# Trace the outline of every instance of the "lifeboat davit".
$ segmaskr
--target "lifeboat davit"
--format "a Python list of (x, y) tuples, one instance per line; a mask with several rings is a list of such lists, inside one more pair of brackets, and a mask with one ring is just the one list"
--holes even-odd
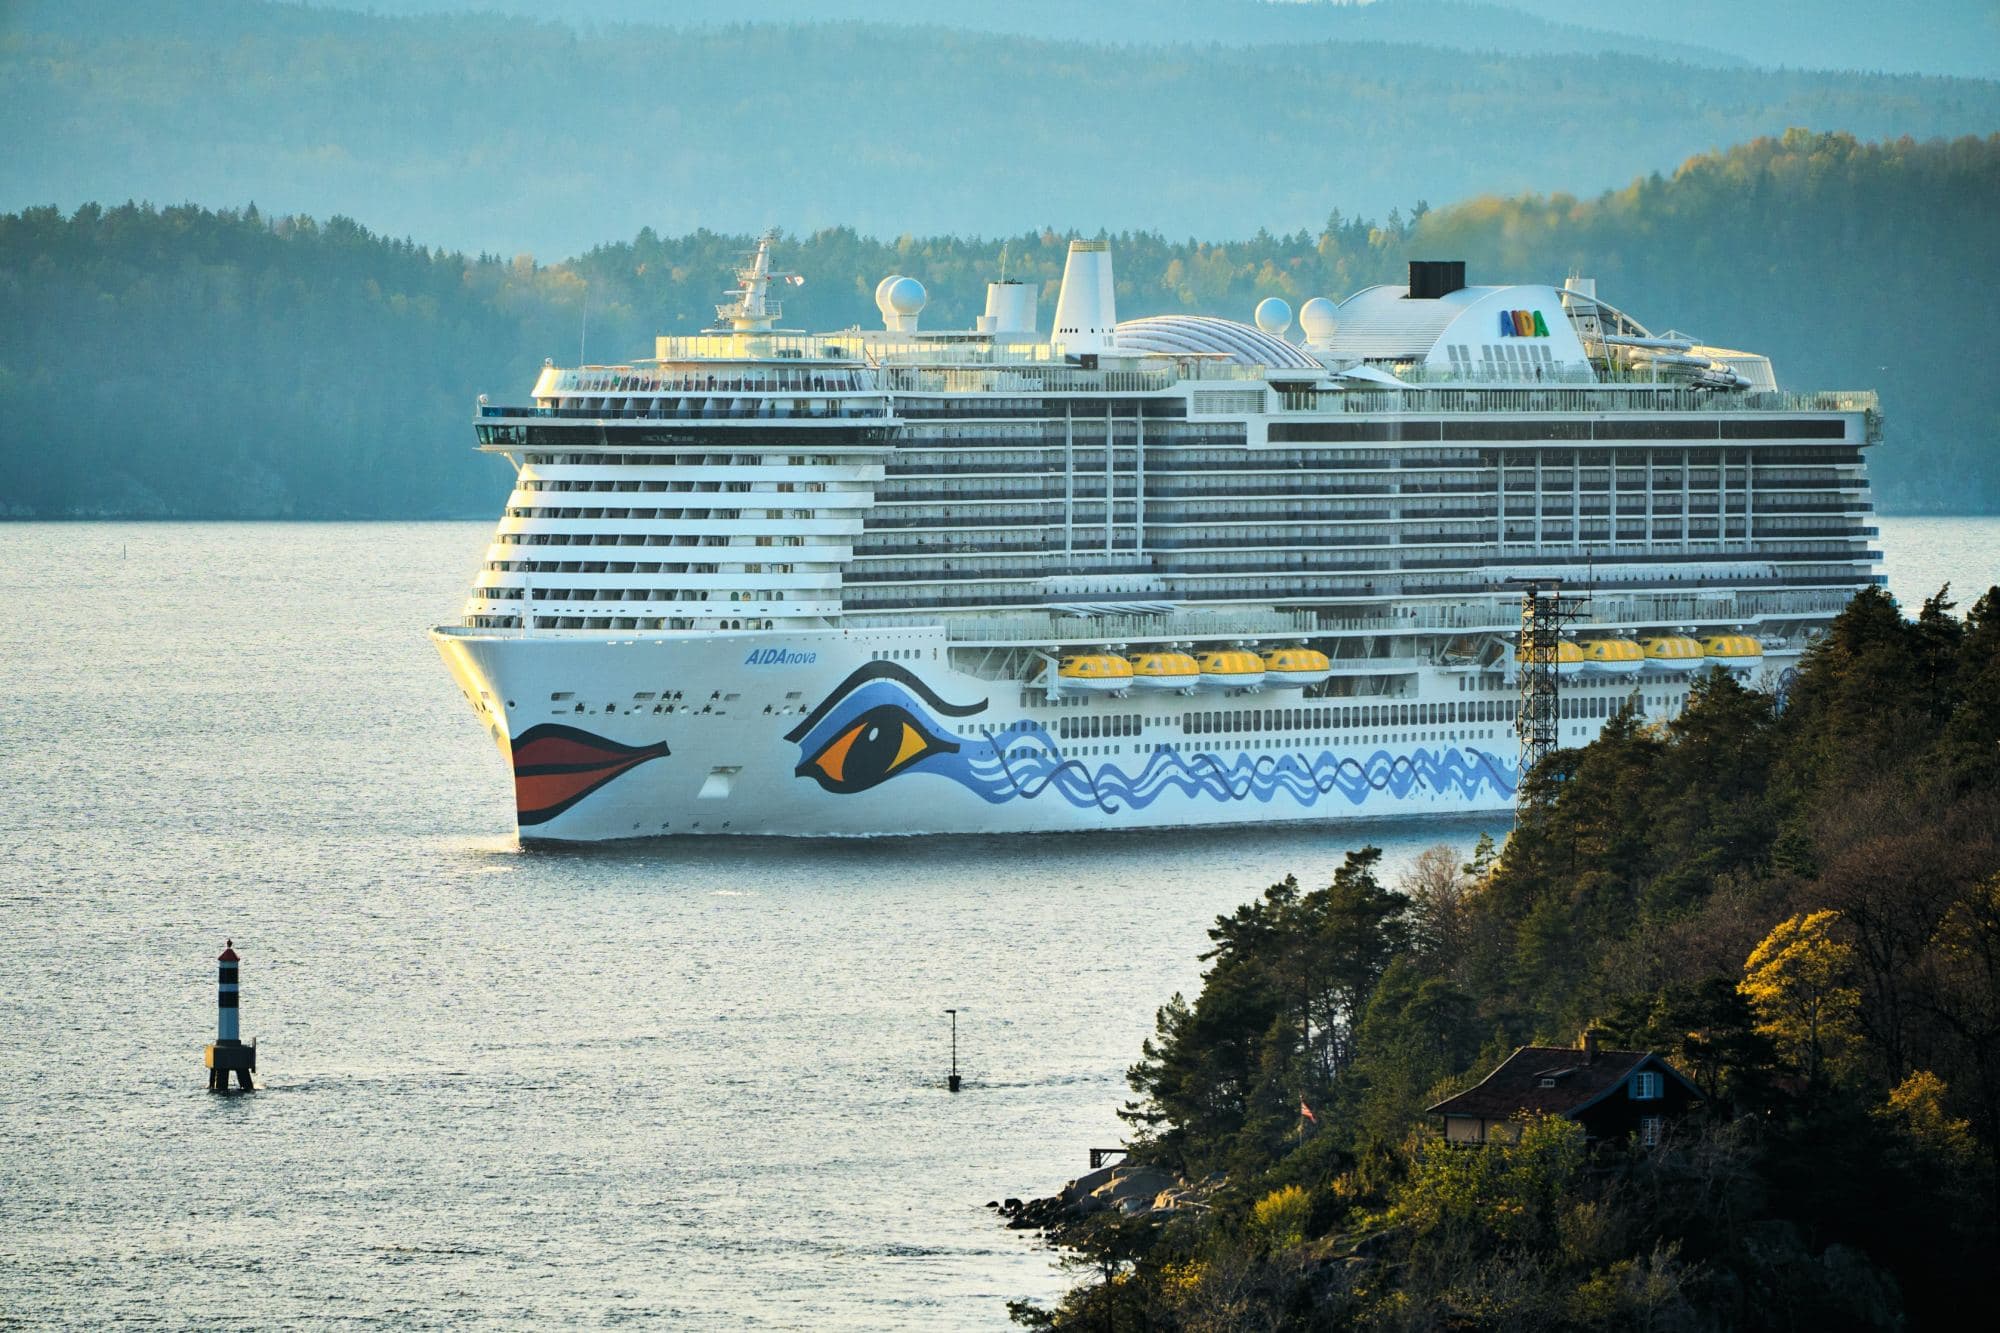
[[(1583, 648), (1575, 642), (1564, 640), (1556, 645), (1556, 667), (1558, 675), (1565, 678), (1576, 676), (1584, 670), (1586, 658)], [(1515, 661), (1518, 666), (1524, 663), (1524, 654), (1517, 648), (1515, 655)]]
[(1331, 674), (1331, 664), (1327, 655), (1316, 650), (1300, 647), (1278, 649), (1263, 656), (1264, 683), (1267, 687), (1286, 688), (1302, 688), (1324, 682)]
[(1264, 661), (1256, 653), (1243, 650), (1214, 650), (1200, 654), (1198, 659), (1199, 681), (1206, 688), (1237, 688), (1257, 686), (1263, 682), (1265, 675)]
[(1129, 658), (1134, 685), (1143, 690), (1167, 690), (1187, 692), (1199, 684), (1200, 666), (1192, 656), (1179, 651), (1138, 652)]
[(1619, 638), (1593, 638), (1582, 642), (1579, 646), (1583, 654), (1583, 669), (1587, 674), (1613, 676), (1626, 676), (1638, 674), (1645, 666), (1645, 651), (1637, 641)]
[(1058, 679), (1063, 689), (1092, 692), (1113, 692), (1127, 689), (1133, 684), (1134, 672), (1133, 665), (1121, 656), (1107, 654), (1085, 654), (1063, 659), (1058, 667)]
[(1760, 665), (1763, 655), (1763, 647), (1757, 639), (1749, 635), (1727, 634), (1707, 637), (1701, 641), (1706, 663), (1744, 672), (1752, 671)]
[(1648, 669), (1681, 672), (1699, 671), (1705, 664), (1705, 655), (1701, 642), (1688, 636), (1659, 636), (1640, 640)]

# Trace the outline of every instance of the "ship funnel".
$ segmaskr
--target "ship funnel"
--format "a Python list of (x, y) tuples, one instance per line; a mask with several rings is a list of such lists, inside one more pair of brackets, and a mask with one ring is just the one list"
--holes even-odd
[(1464, 261), (1439, 261), (1409, 260), (1409, 274), (1408, 295), (1411, 299), (1439, 299), (1466, 287), (1466, 267)]
[(1062, 352), (1069, 355), (1094, 355), (1112, 350), (1116, 315), (1110, 242), (1103, 240), (1073, 240), (1070, 244), (1058, 300), (1051, 342)]
[(1033, 332), (1036, 326), (1038, 294), (1035, 285), (1025, 282), (1004, 280), (987, 284), (985, 313), (977, 318), (976, 330), (981, 333), (1014, 333)]

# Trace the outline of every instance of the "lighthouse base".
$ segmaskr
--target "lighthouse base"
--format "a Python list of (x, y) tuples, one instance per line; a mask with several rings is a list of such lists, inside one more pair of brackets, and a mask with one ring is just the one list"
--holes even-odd
[(204, 1063), (209, 1071), (208, 1087), (211, 1092), (225, 1092), (229, 1090), (229, 1077), (232, 1071), (236, 1075), (239, 1091), (253, 1091), (254, 1087), (251, 1076), (256, 1067), (256, 1042), (219, 1041), (204, 1047)]

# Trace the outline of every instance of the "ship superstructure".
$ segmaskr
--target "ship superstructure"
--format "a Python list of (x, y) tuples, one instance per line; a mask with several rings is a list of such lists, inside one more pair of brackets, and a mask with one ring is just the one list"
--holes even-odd
[(1413, 262), (1409, 282), (1301, 307), (1266, 299), (1252, 324), (1201, 316), (1117, 319), (1108, 242), (1073, 241), (1048, 333), (1040, 332), (1037, 288), (997, 281), (973, 330), (921, 330), (922, 284), (892, 275), (875, 292), (884, 327), (815, 335), (782, 330), (767, 236), (706, 334), (658, 338), (652, 358), (616, 366), (544, 367), (528, 403), (479, 406), (478, 445), (512, 463), (518, 480), (460, 623), (433, 632), (448, 665), (512, 766), (523, 838), (580, 840), (690, 833), (850, 834), (1061, 829), (1331, 818), (1505, 808), (1516, 789), (1517, 579), (1561, 579), (1590, 596), (1561, 649), (1562, 744), (1581, 744), (1624, 705), (1666, 718), (1710, 666), (1779, 690), (1804, 647), (1855, 590), (1877, 580), (1863, 450), (1880, 436), (1873, 394), (1781, 392), (1766, 358), (1648, 329), (1597, 296), (1593, 284), (1468, 286), (1462, 264)]

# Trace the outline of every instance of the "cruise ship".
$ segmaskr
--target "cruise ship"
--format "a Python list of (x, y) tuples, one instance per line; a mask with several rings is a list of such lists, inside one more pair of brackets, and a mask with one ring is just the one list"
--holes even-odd
[(1872, 393), (1781, 391), (1768, 358), (1642, 325), (1577, 276), (1560, 284), (1469, 285), (1462, 261), (1412, 261), (1408, 282), (1290, 306), (1265, 298), (1249, 322), (1179, 314), (1119, 321), (1109, 242), (1073, 240), (1045, 332), (1038, 285), (996, 280), (972, 329), (923, 328), (926, 291), (916, 276), (886, 276), (875, 291), (882, 325), (819, 335), (784, 329), (773, 237), (763, 239), (704, 334), (658, 338), (651, 357), (620, 365), (545, 366), (525, 400), (476, 407), (477, 447), (507, 459), (517, 479), (459, 623), (432, 631), (450, 671), (511, 770), (520, 838), (564, 842), (684, 835), (871, 835), (1165, 827), (1497, 811), (1511, 807), (1521, 775), (1521, 580), (1559, 580), (1581, 605), (1552, 656), (1558, 745), (1583, 744), (1628, 703), (1653, 720), (1673, 717), (1708, 669), (1781, 692), (1801, 653), (1856, 590), (1879, 580), (1863, 451), (1881, 435)]

